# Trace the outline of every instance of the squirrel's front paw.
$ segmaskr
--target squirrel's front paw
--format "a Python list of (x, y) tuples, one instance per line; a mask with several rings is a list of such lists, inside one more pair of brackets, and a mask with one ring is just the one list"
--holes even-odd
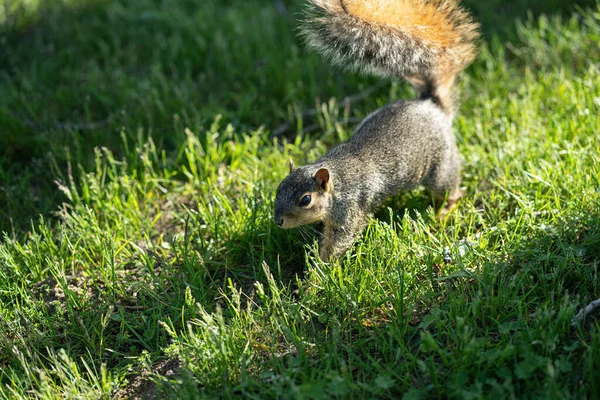
[(330, 261), (331, 257), (332, 257), (332, 253), (330, 246), (325, 246), (320, 249), (319, 256), (322, 261), (326, 262)]
[(341, 258), (348, 250), (350, 246), (342, 246), (338, 244), (337, 246), (323, 246), (320, 251), (319, 255), (321, 260), (324, 262), (329, 262)]

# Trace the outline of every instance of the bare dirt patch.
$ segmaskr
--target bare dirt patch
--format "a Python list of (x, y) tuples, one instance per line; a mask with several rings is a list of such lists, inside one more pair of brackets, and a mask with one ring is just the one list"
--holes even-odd
[(151, 369), (142, 371), (140, 374), (130, 377), (130, 383), (116, 394), (115, 398), (118, 399), (142, 400), (153, 399), (159, 399), (159, 394), (158, 389), (153, 377), (157, 375), (169, 378), (175, 377), (181, 368), (181, 361), (177, 358), (170, 358), (172, 359), (163, 360), (153, 365)]
[(66, 297), (70, 295), (89, 302), (91, 298), (98, 300), (100, 296), (98, 292), (94, 288), (89, 279), (86, 278), (80, 270), (74, 275), (65, 275), (60, 283), (54, 276), (50, 276), (42, 281), (35, 284), (32, 289), (34, 295), (43, 300), (47, 307), (49, 313), (54, 314), (58, 307), (64, 307), (67, 301)]

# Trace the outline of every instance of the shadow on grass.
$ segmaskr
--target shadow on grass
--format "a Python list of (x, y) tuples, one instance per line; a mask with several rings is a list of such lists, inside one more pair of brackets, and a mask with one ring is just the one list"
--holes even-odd
[[(181, 246), (178, 258), (169, 259), (151, 249), (140, 251), (138, 255), (119, 261), (119, 266), (110, 282), (100, 274), (75, 270), (51, 276), (33, 285), (21, 301), (37, 312), (26, 315), (17, 310), (18, 320), (5, 327), (0, 324), (0, 367), (19, 369), (19, 361), (12, 350), (17, 349), (26, 354), (38, 354), (45, 358), (47, 352), (63, 348), (76, 362), (81, 357), (92, 365), (106, 364), (108, 368), (118, 370), (128, 365), (134, 376), (143, 366), (135, 360), (145, 352), (155, 357), (166, 347), (171, 339), (168, 328), (177, 333), (185, 332), (188, 320), (198, 317), (196, 303), (210, 314), (217, 309), (229, 309), (223, 293), (229, 293), (230, 285), (246, 294), (243, 301), (258, 301), (254, 294), (256, 282), (267, 282), (262, 264), (267, 262), (279, 286), (293, 292), (298, 277), (302, 280), (304, 269), (304, 245), (297, 233), (279, 229), (273, 225), (274, 231), (265, 234), (263, 229), (249, 229), (245, 234), (233, 237), (226, 243), (228, 251), (224, 258), (218, 258), (194, 239), (199, 235), (195, 227), (191, 227), (186, 239), (175, 246)], [(144, 379), (143, 389), (149, 389)], [(135, 378), (136, 384), (140, 384), (140, 378)], [(287, 255), (280, 259), (279, 253)], [(225, 317), (234, 317), (226, 312)]]
[(595, 6), (596, 0), (580, 0), (576, 1), (554, 0), (550, 0), (541, 2), (534, 0), (493, 0), (484, 2), (471, 0), (464, 0), (463, 3), (473, 14), (476, 18), (481, 23), (484, 36), (488, 39), (495, 35), (502, 41), (517, 39), (514, 33), (515, 20), (525, 20), (529, 13), (535, 17), (543, 14), (550, 15), (559, 15), (570, 16), (579, 7), (583, 8)]

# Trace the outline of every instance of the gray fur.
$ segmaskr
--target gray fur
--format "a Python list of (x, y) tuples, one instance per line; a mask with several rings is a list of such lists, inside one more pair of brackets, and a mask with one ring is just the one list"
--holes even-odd
[[(392, 76), (419, 75), (430, 72), (434, 57), (443, 50), (432, 46), (427, 46), (400, 32), (387, 29), (387, 35), (381, 35), (382, 28), (356, 19), (346, 14), (325, 14), (306, 23), (302, 31), (309, 45), (332, 61), (334, 65), (373, 75), (385, 77)], [(313, 8), (310, 14), (317, 15), (320, 10)]]
[(373, 212), (389, 197), (422, 185), (428, 188), (439, 198), (443, 198), (448, 192), (450, 201), (455, 201), (459, 197), (460, 169), (459, 155), (451, 128), (451, 118), (430, 100), (417, 100), (392, 103), (378, 110), (364, 120), (349, 141), (334, 148), (313, 164), (297, 168), (288, 175), (278, 187), (275, 204), (275, 217), (280, 218), (286, 215), (287, 209), (295, 205), (302, 193), (318, 190), (314, 177), (314, 172), (324, 167), (329, 170), (332, 185), (331, 200), (327, 203), (329, 207), (322, 222), (325, 223), (324, 238), (321, 244), (321, 256), (324, 260), (341, 254), (351, 245), (356, 234), (364, 228)]

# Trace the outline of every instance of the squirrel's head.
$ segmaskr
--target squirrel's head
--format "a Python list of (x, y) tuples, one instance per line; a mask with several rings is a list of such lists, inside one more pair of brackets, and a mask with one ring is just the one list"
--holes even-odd
[(322, 221), (330, 214), (332, 191), (332, 185), (329, 169), (311, 165), (295, 168), (293, 163), (290, 159), (290, 173), (280, 184), (276, 192), (274, 222), (282, 228), (286, 229)]

